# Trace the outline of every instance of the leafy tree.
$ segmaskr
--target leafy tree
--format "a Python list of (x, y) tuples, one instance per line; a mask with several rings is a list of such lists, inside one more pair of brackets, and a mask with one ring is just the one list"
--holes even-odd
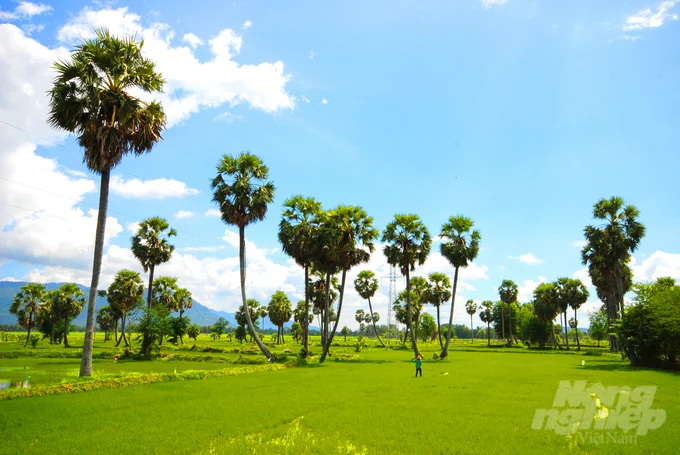
[[(164, 337), (171, 329), (170, 313), (174, 311), (179, 311), (179, 307), (176, 295), (179, 288), (177, 286), (177, 278), (165, 276), (161, 276), (153, 281), (152, 302), (152, 307), (158, 307), (160, 310), (154, 313), (147, 312), (147, 315), (151, 315), (157, 319), (156, 324), (147, 326), (159, 331), (155, 339), (162, 346)], [(150, 355), (151, 349), (147, 343), (151, 343), (151, 339), (143, 335), (143, 341), (140, 352), (144, 355)]]
[(284, 329), (283, 328), (284, 324), (290, 320), (293, 314), (293, 313), (290, 301), (284, 292), (279, 290), (273, 294), (268, 307), (270, 321), (278, 327), (277, 338), (277, 345), (285, 342), (283, 333)]
[[(179, 319), (183, 319), (183, 313), (187, 310), (192, 308), (193, 302), (193, 298), (191, 292), (184, 288), (178, 288), (175, 292), (175, 308), (177, 308), (179, 312)], [(183, 345), (183, 334), (180, 334), (180, 341)], [(186, 325), (188, 331), (188, 320), (185, 325)]]
[[(327, 355), (336, 332), (341, 314), (346, 281), (347, 272), (353, 267), (369, 260), (371, 254), (374, 250), (374, 242), (378, 236), (378, 232), (373, 226), (373, 218), (368, 216), (363, 208), (356, 206), (345, 206), (341, 205), (325, 213), (319, 231), (315, 261), (326, 267), (327, 279), (336, 270), (341, 272), (337, 314), (333, 328), (327, 336), (319, 362), (323, 363)], [(329, 313), (326, 313), (325, 330), (328, 334), (329, 326)], [(330, 300), (329, 291), (327, 287), (326, 300), (326, 309), (328, 309)]]
[(35, 324), (34, 316), (39, 312), (41, 305), (45, 302), (46, 290), (42, 284), (36, 283), (29, 283), (20, 287), (20, 291), (15, 296), (13, 302), (10, 307), (10, 313), (16, 315), (20, 326), (27, 328), (27, 335), (24, 347), (26, 347), (30, 339), (31, 329)]
[[(406, 290), (399, 293), (393, 305), (393, 309), (398, 322), (403, 323), (406, 327), (404, 334), (403, 344), (405, 344), (408, 338), (409, 333), (413, 332), (413, 334), (417, 339), (417, 331), (412, 329), (419, 325), (421, 312), (423, 307), (423, 303), (417, 292), (411, 291), (410, 298), (412, 315), (410, 319), (406, 304), (407, 300)], [(422, 283), (422, 278), (418, 277), (412, 277), (416, 285), (412, 287), (419, 287)]]
[(340, 333), (343, 337), (344, 335), (344, 340), (346, 343), (347, 339), (347, 336), (349, 336), (351, 332), (350, 333), (350, 329), (346, 326), (343, 326), (343, 327)]
[(608, 330), (608, 322), (606, 313), (603, 311), (598, 311), (590, 314), (590, 321), (589, 336), (594, 339), (598, 342), (598, 347), (600, 346), (600, 342), (607, 336)]
[(112, 311), (110, 306), (102, 306), (97, 312), (96, 322), (99, 327), (105, 334), (105, 342), (109, 340), (110, 336), (109, 332), (113, 329), (116, 322)]
[(53, 303), (52, 310), (63, 322), (63, 334), (64, 346), (69, 348), (68, 336), (70, 321), (82, 312), (85, 301), (85, 295), (81, 289), (74, 283), (65, 283), (58, 288), (56, 298)]
[(493, 302), (488, 300), (484, 300), (481, 305), (482, 309), (480, 312), (480, 318), (482, 321), (487, 323), (487, 331), (488, 345), (490, 348), (490, 336), (491, 332), (490, 328), (490, 324), (493, 320), (492, 310), (493, 306)]
[[(299, 265), (304, 268), (305, 279), (305, 295), (304, 314), (309, 314), (309, 303), (310, 299), (309, 284), (309, 270), (312, 264), (319, 225), (319, 215), (322, 211), (322, 205), (312, 197), (305, 198), (299, 194), (284, 202), (284, 207), (280, 224), (278, 237), (284, 252), (292, 258)], [(304, 352), (303, 357), (307, 357), (309, 350), (309, 324), (312, 320), (302, 316), (298, 322), (303, 325), (303, 346)]]
[(241, 343), (246, 340), (247, 334), (245, 327), (238, 325), (234, 331), (234, 335), (236, 339), (237, 340)]
[[(562, 313), (564, 321), (564, 328), (567, 350), (569, 346), (567, 323), (567, 310), (570, 306), (574, 311), (576, 325), (572, 328), (577, 328), (577, 309), (586, 302), (589, 296), (589, 293), (586, 287), (580, 280), (563, 277), (558, 279), (556, 283), (556, 297), (558, 307)], [(578, 350), (580, 350), (580, 341), (578, 337), (578, 331), (576, 331), (576, 335)]]
[(58, 304), (57, 300), (58, 300), (59, 293), (57, 289), (46, 291), (44, 300), (36, 316), (36, 325), (43, 334), (43, 338), (50, 337), (50, 344), (54, 344), (62, 338), (61, 331), (58, 327), (61, 318), (57, 311), (54, 311)]
[[(313, 314), (309, 313), (308, 308), (309, 307), (308, 302), (303, 301), (299, 301), (296, 306), (293, 317), (295, 322), (299, 323), (301, 327), (305, 327), (305, 323), (307, 325), (313, 321)], [(304, 340), (304, 328), (303, 329), (303, 342)]]
[(276, 361), (276, 357), (270, 352), (260, 339), (256, 332), (248, 306), (245, 287), (246, 275), (246, 258), (245, 227), (265, 218), (268, 206), (273, 200), (275, 188), (272, 182), (267, 181), (269, 170), (260, 158), (248, 152), (243, 152), (236, 157), (224, 154), (217, 166), (217, 176), (212, 180), (213, 200), (218, 204), (222, 219), (226, 224), (237, 226), (239, 230), (239, 253), (241, 296), (247, 325), (257, 345), (270, 362)]
[(362, 298), (367, 300), (369, 305), (370, 319), (373, 326), (375, 335), (382, 346), (385, 347), (385, 345), (382, 341), (374, 324), (379, 320), (379, 314), (377, 320), (374, 316), (378, 315), (372, 311), (371, 299), (377, 291), (379, 286), (379, 283), (373, 271), (368, 270), (362, 270), (354, 281), (354, 285), (357, 292)]
[(292, 325), (291, 326), (291, 334), (295, 340), (295, 341), (299, 343), (303, 335), (303, 330), (301, 324), (295, 321), (294, 321)]
[(477, 310), (477, 306), (473, 300), (468, 300), (466, 303), (466, 312), (470, 315), (471, 321), (470, 328), (472, 339), (473, 344), (474, 342), (474, 338), (473, 319), (473, 315), (475, 314)]
[(218, 336), (218, 338), (225, 332), (228, 325), (229, 325), (229, 321), (228, 321), (221, 317), (219, 317), (212, 326), (211, 328), (212, 332), (216, 333)]
[(164, 80), (152, 61), (142, 55), (142, 43), (138, 43), (131, 37), (120, 39), (111, 35), (107, 29), (96, 29), (96, 38), (83, 41), (67, 59), (54, 63), (56, 74), (53, 87), (49, 93), (50, 110), (47, 122), (53, 127), (65, 130), (76, 135), (78, 143), (84, 150), (84, 162), (87, 168), (101, 176), (100, 192), (93, 264), (93, 271), (89, 295), (86, 328), (80, 376), (91, 376), (96, 296), (101, 268), (107, 215), (110, 171), (121, 162), (125, 155), (131, 153), (139, 155), (150, 151), (161, 138), (166, 119), (160, 104), (155, 101), (147, 103), (129, 93), (134, 90), (150, 94), (162, 91)]
[[(503, 280), (502, 285), (498, 288), (499, 296), (502, 302), (512, 311), (511, 305), (517, 301), (519, 291), (518, 290), (518, 286), (511, 280)], [(513, 335), (512, 324), (512, 315), (509, 316), (508, 346), (512, 346)], [(501, 318), (502, 322), (501, 325), (503, 333), (503, 337), (505, 337), (504, 331), (505, 325), (503, 319), (503, 306), (501, 306)]]
[[(537, 317), (546, 325), (550, 326), (550, 335), (555, 346), (560, 347), (554, 335), (553, 321), (556, 318), (560, 311), (557, 300), (557, 293), (555, 284), (551, 283), (543, 283), (538, 285), (533, 294), (534, 298), (534, 311)], [(545, 338), (540, 343), (540, 347), (543, 348), (545, 344)]]
[[(255, 328), (259, 328), (259, 319), (258, 317), (260, 309), (260, 305), (258, 301), (254, 299), (248, 299), (248, 310), (250, 314), (251, 319)], [(248, 327), (246, 315), (242, 306), (241, 305), (235, 314), (236, 323), (240, 326), (244, 327), (247, 335), (250, 335), (252, 342), (253, 338), (253, 334)]]
[(451, 298), (451, 283), (448, 277), (442, 273), (436, 272), (429, 275), (429, 286), (424, 303), (430, 303), (436, 307), (437, 315), (437, 330), (440, 347), (442, 350), (444, 346), (442, 341), (440, 317), (440, 306)]
[[(639, 211), (634, 206), (625, 204), (622, 198), (614, 196), (608, 199), (601, 199), (593, 207), (593, 217), (603, 222), (600, 226), (588, 225), (584, 231), (587, 243), (582, 252), (582, 262), (588, 266), (590, 276), (600, 295), (607, 307), (608, 323), (611, 328), (624, 312), (624, 295), (626, 291), (627, 265), (630, 259), (630, 255), (637, 249), (641, 240), (645, 235), (645, 226), (638, 221)], [(613, 335), (610, 339), (610, 348), (613, 352), (618, 350), (618, 343)]]
[[(400, 272), (406, 277), (406, 306), (407, 328), (412, 326), (411, 289), (410, 272), (415, 270), (415, 266), (424, 264), (430, 251), (432, 241), (429, 232), (418, 216), (412, 214), (404, 215), (396, 214), (394, 220), (388, 224), (383, 233), (381, 240), (385, 244), (384, 251), (388, 264), (399, 268)], [(420, 355), (414, 330), (411, 330), (411, 339), (415, 356)]]
[[(451, 216), (448, 221), (442, 227), (440, 235), (442, 241), (440, 248), (441, 253), (455, 269), (452, 294), (452, 301), (449, 322), (450, 327), (453, 323), (453, 317), (459, 270), (461, 267), (465, 268), (475, 259), (479, 251), (479, 244), (481, 240), (481, 235), (478, 230), (473, 229), (474, 223), (470, 218), (460, 215), (458, 216)], [(445, 345), (439, 357), (444, 358), (448, 356), (448, 349), (450, 341), (450, 331), (449, 331)]]
[(429, 340), (434, 339), (437, 328), (436, 320), (429, 313), (425, 312), (421, 315), (419, 331), (421, 339), (425, 342)]
[(107, 291), (107, 299), (109, 306), (114, 314), (120, 315), (121, 323), (121, 335), (114, 346), (118, 347), (121, 341), (125, 341), (125, 346), (130, 346), (125, 334), (125, 324), (127, 319), (133, 311), (140, 307), (143, 302), (144, 286), (139, 273), (127, 269), (123, 269), (117, 273)]
[(200, 327), (196, 324), (192, 324), (187, 327), (187, 333), (188, 337), (193, 339), (195, 342), (200, 334)]

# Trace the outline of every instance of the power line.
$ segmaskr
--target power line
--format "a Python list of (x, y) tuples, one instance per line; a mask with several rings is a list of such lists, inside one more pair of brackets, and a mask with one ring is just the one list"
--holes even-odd
[(59, 144), (58, 144), (48, 139), (38, 135), (30, 132), (22, 128), (12, 124), (0, 119), (0, 123), (4, 124), (10, 127), (14, 128), (27, 134), (31, 136), (36, 137), (43, 140), (44, 141), (56, 146), (66, 149), (65, 145)]

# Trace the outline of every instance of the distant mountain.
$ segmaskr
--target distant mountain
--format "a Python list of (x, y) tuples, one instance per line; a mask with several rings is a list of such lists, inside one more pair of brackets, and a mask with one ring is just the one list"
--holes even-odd
[[(205, 306), (194, 300), (191, 309), (185, 311), (184, 315), (188, 317), (192, 323), (201, 326), (212, 325), (220, 316), (229, 322), (229, 327), (235, 327), (236, 323), (234, 313), (213, 310)], [(18, 282), (0, 281), (0, 324), (17, 324), (16, 316), (9, 313), (9, 309), (13, 300), (15, 295), (26, 282)], [(79, 326), (85, 326), (86, 322), (86, 309), (73, 321), (73, 324)], [(97, 297), (97, 308), (107, 305), (106, 298), (101, 297)], [(62, 283), (46, 283), (45, 286), (48, 290), (57, 289)], [(265, 318), (264, 329), (274, 327), (269, 320)], [(79, 285), (79, 288), (84, 291), (87, 297), (89, 291), (89, 287)]]

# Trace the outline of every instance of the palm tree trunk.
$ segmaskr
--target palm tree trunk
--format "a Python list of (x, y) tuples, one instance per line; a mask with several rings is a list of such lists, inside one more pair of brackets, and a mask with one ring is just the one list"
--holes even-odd
[(487, 322), (487, 335), (488, 343), (488, 347), (490, 347), (490, 322)]
[(453, 328), (452, 326), (456, 294), (458, 277), (459, 267), (455, 267), (454, 280), (452, 292), (452, 297), (450, 315), (445, 346), (444, 347), (440, 355), (440, 358), (446, 358), (448, 355), (448, 349), (450, 344), (451, 334)]
[(577, 345), (577, 350), (580, 351), (580, 342), (579, 337), (577, 313), (577, 309), (576, 308), (574, 309), (575, 315), (575, 325), (576, 325), (575, 329)]
[(562, 350), (562, 347), (557, 340), (554, 330), (554, 320), (550, 320), (552, 321), (549, 321), (550, 327), (550, 331), (553, 343), (554, 343), (557, 348), (559, 348), (559, 350)]
[(406, 343), (409, 330), (409, 326), (407, 325), (404, 332), (404, 337), (403, 341), (402, 346), (405, 346), (405, 342)]
[(621, 314), (620, 315), (621, 319), (624, 315), (624, 294), (623, 287), (621, 270), (619, 261), (617, 259), (615, 266), (616, 282), (618, 294), (618, 301), (620, 309)]
[(64, 318), (64, 347), (70, 347), (68, 341), (67, 337), (68, 333), (68, 316)]
[[(607, 301), (608, 328), (608, 332), (611, 331), (613, 325), (618, 318), (618, 303), (616, 297), (616, 291), (610, 291)], [(610, 349), (611, 352), (618, 352), (619, 350), (617, 339), (615, 335), (609, 335)]]
[(371, 304), (370, 297), (366, 300), (368, 300), (370, 315), (371, 313), (371, 318), (374, 330), (374, 332), (377, 338), (382, 346), (385, 347), (385, 345), (378, 334), (373, 316), (372, 306)]
[(252, 321), (247, 303), (245, 289), (246, 273), (245, 254), (246, 250), (245, 237), (245, 230), (244, 226), (239, 226), (239, 237), (240, 242), (239, 249), (240, 271), (241, 297), (245, 315), (248, 326), (252, 333), (252, 336), (259, 348), (270, 362), (275, 362), (276, 358), (267, 348), (262, 342), (256, 332)]
[(440, 305), (437, 305), (437, 321), (438, 333), (438, 337), (440, 345), (440, 348), (443, 349), (443, 344), (441, 334), (440, 314)]
[(505, 340), (504, 321), (504, 303), (501, 303), (500, 307), (501, 309), (501, 329), (502, 339)]
[(308, 316), (309, 312), (309, 267), (305, 265), (304, 269), (305, 275), (305, 309), (303, 327), (303, 358), (306, 358), (309, 354), (309, 320)]
[(411, 308), (410, 299), (411, 284), (410, 281), (410, 272), (407, 266), (406, 268), (406, 273), (407, 295), (407, 312), (411, 335), (411, 339), (413, 346), (414, 353), (416, 357), (420, 355), (420, 352), (417, 343), (416, 333), (413, 324)]
[[(184, 310), (183, 308), (180, 308), (180, 316), (179, 314), (180, 321), (181, 321)], [(185, 344), (183, 342), (183, 336), (181, 332), (180, 335), (180, 340), (181, 344)]]
[(324, 350), (327, 343), (328, 337), (328, 331), (330, 312), (330, 281), (331, 275), (329, 271), (326, 271), (326, 276), (325, 299), (323, 313), (323, 319), (321, 331), (322, 333), (322, 351)]
[(334, 323), (333, 329), (331, 332), (326, 345), (319, 360), (319, 363), (323, 363), (327, 355), (331, 345), (337, 329), (339, 323), (343, 301), (345, 287), (346, 281), (346, 276), (347, 270), (343, 270), (342, 274), (341, 283), (341, 288), (339, 296), (338, 305), (338, 309), (336, 319)]
[(118, 336), (118, 331), (117, 333), (118, 327), (119, 319), (115, 319), (114, 324), (114, 338), (117, 342)]
[(568, 350), (570, 349), (569, 345), (568, 332), (567, 310), (565, 309), (564, 314), (563, 312), (564, 320), (565, 337), (566, 349)]
[(29, 342), (31, 330), (32, 322), (33, 311), (30, 311), (29, 313), (28, 330), (26, 340), (24, 346), (25, 347), (27, 347), (28, 342)]
[(50, 344), (54, 344), (55, 334), (55, 326), (53, 322), (52, 325), (50, 336)]
[(97, 293), (102, 263), (105, 231), (108, 206), (108, 200), (110, 173), (110, 169), (105, 169), (101, 173), (100, 193), (95, 242), (93, 264), (93, 270), (88, 299), (88, 303), (85, 333), (80, 372), (80, 377), (92, 376), (92, 360), (94, 329), (94, 323)]
[(474, 340), (473, 323), (473, 316), (472, 314), (470, 315), (471, 319), (471, 324), (470, 329), (471, 327), (471, 332), (472, 344), (474, 344)]
[(512, 309), (511, 304), (508, 304), (508, 308), (509, 318), (508, 316), (509, 322), (509, 330), (508, 347), (512, 347), (513, 340), (512, 325)]

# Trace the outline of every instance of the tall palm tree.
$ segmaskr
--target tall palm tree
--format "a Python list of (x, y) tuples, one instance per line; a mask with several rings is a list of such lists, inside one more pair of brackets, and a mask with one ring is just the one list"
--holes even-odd
[[(417, 215), (411, 214), (396, 214), (394, 220), (388, 224), (383, 232), (381, 240), (385, 244), (384, 251), (388, 264), (398, 267), (406, 279), (406, 304), (408, 327), (412, 327), (411, 288), (410, 272), (415, 270), (415, 266), (424, 264), (430, 251), (432, 241), (428, 230)], [(411, 329), (411, 338), (415, 356), (420, 355), (414, 331)]]
[(140, 262), (145, 273), (149, 272), (149, 280), (147, 298), (147, 306), (150, 310), (152, 306), (152, 301), (154, 277), (154, 272), (156, 267), (161, 264), (169, 261), (175, 248), (171, 243), (169, 243), (170, 238), (177, 235), (176, 231), (168, 225), (167, 220), (159, 217), (152, 217), (142, 221), (139, 225), (136, 235), (132, 237), (132, 253)]
[(481, 305), (480, 318), (482, 321), (487, 323), (487, 331), (488, 347), (490, 347), (490, 324), (493, 320), (493, 314), (492, 310), (493, 306), (493, 302), (488, 300), (484, 300)]
[(442, 227), (440, 235), (442, 241), (440, 248), (441, 253), (455, 269), (452, 293), (452, 299), (449, 326), (445, 345), (439, 357), (444, 358), (448, 356), (448, 349), (450, 342), (454, 311), (455, 299), (457, 288), (459, 269), (467, 267), (476, 257), (479, 251), (479, 244), (481, 240), (481, 235), (479, 231), (475, 229), (473, 230), (474, 223), (470, 218), (460, 215), (456, 216), (451, 216), (448, 221)]
[(237, 226), (239, 231), (239, 247), (240, 279), (242, 303), (247, 324), (257, 345), (269, 361), (276, 361), (276, 357), (272, 354), (262, 342), (255, 330), (247, 302), (245, 285), (246, 277), (246, 258), (245, 227), (265, 218), (268, 206), (273, 200), (275, 188), (273, 183), (267, 181), (269, 170), (260, 158), (248, 152), (243, 152), (237, 156), (223, 155), (216, 168), (217, 174), (211, 183), (211, 187), (213, 191), (213, 201), (218, 204), (221, 214), (221, 218), (226, 224)]
[(24, 347), (26, 347), (30, 339), (31, 329), (35, 324), (34, 315), (36, 316), (45, 300), (46, 296), (46, 290), (43, 284), (35, 283), (29, 283), (22, 286), (19, 291), (15, 296), (9, 310), (11, 314), (17, 315), (19, 324), (27, 328), (28, 331)]
[(144, 102), (129, 92), (136, 91), (152, 94), (162, 91), (164, 79), (156, 70), (154, 62), (144, 57), (142, 53), (143, 42), (136, 42), (133, 37), (117, 38), (104, 29), (97, 29), (95, 38), (84, 41), (76, 47), (68, 60), (56, 62), (54, 68), (57, 74), (49, 94), (50, 111), (47, 122), (52, 126), (75, 134), (84, 152), (84, 162), (88, 169), (101, 176), (99, 203), (95, 241), (92, 278), (90, 286), (84, 344), (80, 372), (80, 376), (92, 376), (92, 355), (96, 298), (102, 262), (108, 204), (110, 172), (128, 154), (140, 155), (151, 151), (154, 145), (162, 139), (161, 134), (165, 126), (166, 118), (159, 102)]
[(414, 316), (414, 330), (416, 339), (418, 339), (418, 333), (421, 323), (421, 314), (424, 304), (427, 303), (427, 298), (430, 293), (430, 284), (424, 277), (416, 276), (411, 278), (411, 304)]
[[(175, 292), (175, 299), (176, 307), (179, 312), (179, 318), (181, 319), (185, 311), (192, 308), (193, 300), (191, 292), (184, 288), (178, 288)], [(183, 345), (183, 336), (180, 332), (180, 341)]]
[[(284, 252), (292, 258), (299, 265), (304, 268), (305, 298), (305, 310), (309, 315), (309, 269), (312, 263), (315, 238), (318, 227), (319, 214), (322, 210), (321, 204), (313, 198), (297, 195), (285, 201), (278, 236)], [(304, 358), (309, 354), (309, 322), (307, 317), (302, 319), (303, 331), (303, 340)]]
[(451, 298), (451, 283), (448, 277), (443, 273), (435, 272), (429, 275), (429, 285), (428, 292), (425, 299), (425, 303), (430, 303), (436, 307), (437, 315), (437, 319), (438, 337), (441, 349), (443, 349), (444, 345), (442, 341), (441, 333), (440, 312), (440, 306)]
[(121, 341), (125, 341), (125, 346), (130, 346), (125, 334), (125, 324), (128, 318), (133, 311), (143, 305), (144, 299), (144, 285), (139, 273), (124, 268), (117, 273), (107, 291), (107, 300), (110, 308), (114, 315), (119, 315), (121, 320), (121, 335), (116, 342), (116, 347), (119, 347)]
[(374, 318), (374, 313), (372, 309), (371, 299), (375, 294), (379, 287), (379, 283), (375, 275), (375, 273), (369, 270), (361, 270), (354, 281), (354, 285), (357, 292), (362, 298), (367, 300), (369, 305), (370, 317), (376, 336), (381, 345), (385, 348), (385, 344), (382, 341), (377, 331), (375, 324), (378, 320)]
[[(509, 335), (508, 346), (512, 346), (513, 335), (512, 326), (512, 304), (516, 302), (518, 297), (518, 286), (511, 280), (504, 280), (498, 290), (501, 301), (508, 306), (509, 330)], [(501, 311), (503, 311), (503, 307), (501, 307)]]
[(277, 326), (277, 344), (285, 342), (284, 337), (284, 324), (290, 320), (293, 315), (292, 305), (290, 301), (284, 292), (279, 290), (273, 294), (267, 308), (271, 322)]
[(332, 331), (327, 337), (319, 362), (323, 363), (328, 353), (337, 329), (341, 315), (347, 272), (353, 267), (369, 260), (371, 254), (374, 250), (374, 242), (378, 236), (378, 232), (373, 226), (373, 218), (367, 215), (364, 209), (358, 206), (346, 206), (342, 205), (328, 212), (320, 228), (320, 238), (327, 242), (322, 248), (326, 250), (325, 255), (330, 256), (330, 261), (335, 264), (342, 273), (338, 301), (338, 307)]
[(470, 316), (471, 320), (471, 324), (470, 327), (471, 331), (472, 343), (474, 343), (473, 319), (473, 317), (476, 312), (478, 307), (477, 306), (474, 301), (474, 300), (469, 299), (466, 303), (466, 311)]
[(556, 283), (556, 294), (557, 304), (560, 310), (563, 314), (566, 343), (567, 349), (569, 349), (568, 334), (567, 324), (571, 325), (567, 317), (567, 310), (570, 306), (574, 311), (574, 327), (576, 330), (576, 338), (578, 349), (580, 351), (580, 342), (578, 334), (577, 310), (588, 300), (589, 293), (586, 287), (580, 280), (563, 277), (558, 279)]
[(44, 300), (37, 314), (36, 325), (49, 327), (50, 333), (50, 344), (55, 344), (56, 340), (55, 331), (56, 333), (56, 324), (59, 322), (60, 318), (59, 314), (55, 310), (58, 306), (59, 293), (56, 288), (45, 293)]
[(65, 283), (58, 288), (57, 292), (57, 296), (55, 301), (56, 305), (53, 309), (60, 317), (63, 321), (64, 325), (64, 330), (63, 335), (65, 347), (70, 347), (68, 340), (69, 325), (70, 320), (78, 316), (82, 311), (85, 304), (85, 294), (75, 283)]
[[(534, 298), (534, 312), (539, 319), (549, 326), (551, 338), (555, 346), (561, 348), (554, 334), (554, 320), (558, 315), (560, 310), (557, 302), (556, 287), (554, 283), (543, 283), (538, 285), (533, 294)], [(541, 347), (544, 346), (545, 340), (541, 339)]]

